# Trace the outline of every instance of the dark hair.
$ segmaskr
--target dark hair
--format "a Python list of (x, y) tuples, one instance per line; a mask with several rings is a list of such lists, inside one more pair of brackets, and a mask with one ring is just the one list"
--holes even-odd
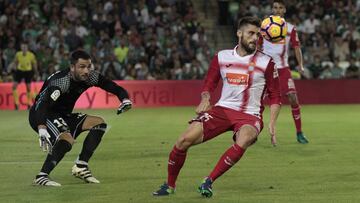
[(284, 5), (286, 8), (286, 4), (284, 0), (273, 0), (273, 3), (278, 3)]
[(238, 30), (242, 28), (244, 26), (249, 24), (253, 25), (257, 27), (260, 27), (261, 25), (261, 20), (259, 18), (251, 16), (248, 16), (244, 17), (240, 19), (239, 18), (238, 25)]
[(86, 52), (82, 50), (75, 50), (77, 51), (73, 51), (70, 56), (70, 63), (74, 65), (77, 63), (78, 59), (84, 59), (86, 60), (91, 59), (91, 56)]

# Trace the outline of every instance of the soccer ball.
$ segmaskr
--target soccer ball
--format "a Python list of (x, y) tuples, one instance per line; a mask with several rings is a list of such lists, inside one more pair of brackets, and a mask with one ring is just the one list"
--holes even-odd
[(263, 37), (267, 40), (272, 42), (276, 42), (280, 41), (286, 37), (287, 33), (287, 27), (286, 22), (284, 19), (279, 16), (271, 16), (269, 17), (264, 19), (261, 24), (261, 28), (260, 32)]

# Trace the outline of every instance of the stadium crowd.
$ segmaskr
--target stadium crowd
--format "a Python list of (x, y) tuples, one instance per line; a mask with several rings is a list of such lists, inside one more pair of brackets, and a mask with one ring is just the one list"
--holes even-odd
[[(1, 74), (0, 81), (11, 81), (14, 57), (22, 42), (26, 42), (29, 48), (36, 56), (38, 67), (37, 80), (43, 80), (55, 71), (68, 67), (68, 58), (70, 52), (79, 48), (86, 50), (91, 54), (96, 69), (112, 79), (129, 80), (188, 79), (202, 79), (207, 70), (209, 62), (214, 53), (214, 48), (209, 46), (205, 32), (199, 21), (191, 0), (99, 0), (79, 1), (65, 0), (57, 1), (35, 0), (2, 0), (0, 4), (0, 64)], [(296, 25), (302, 45), (306, 69), (305, 78), (323, 79), (334, 78), (360, 78), (360, 15), (360, 0), (345, 0), (341, 1), (321, 0), (310, 1), (300, 0), (287, 0), (288, 6), (286, 20)], [(228, 1), (229, 12), (233, 23), (239, 18), (246, 15), (255, 15), (261, 17), (271, 14), (271, 1), (261, 0), (244, 0), (242, 1)], [(294, 70), (296, 66), (296, 61), (293, 51), (289, 57), (289, 64)]]
[[(356, 79), (360, 78), (360, 17), (360, 0), (341, 0), (337, 1), (329, 0), (316, 0), (312, 1), (302, 0), (286, 0), (287, 8), (285, 19), (297, 26), (299, 37), (302, 44), (302, 50), (306, 69), (305, 78), (314, 79), (339, 79), (343, 78)], [(244, 0), (239, 2), (233, 1), (228, 4), (229, 12), (232, 16), (232, 22), (225, 23), (234, 23), (241, 17), (249, 15), (264, 17), (270, 15), (272, 11), (271, 8), (272, 4), (265, 0)], [(296, 59), (293, 51), (290, 51), (289, 62), (290, 67), (295, 70), (296, 65)]]
[(96, 0), (82, 1), (8, 0), (0, 1), (0, 53), (1, 59), (0, 66), (2, 76), (7, 80), (11, 80), (11, 72), (15, 55), (20, 49), (21, 43), (26, 42), (29, 48), (36, 56), (38, 67), (37, 80), (43, 80), (56, 70), (60, 70), (68, 67), (68, 58), (71, 51), (81, 48), (87, 51), (91, 54), (96, 69), (112, 79), (136, 80), (169, 79), (201, 79), (206, 71), (210, 59), (214, 53), (208, 45), (204, 29), (198, 21), (196, 13), (190, 0), (110, 0), (100, 1)]

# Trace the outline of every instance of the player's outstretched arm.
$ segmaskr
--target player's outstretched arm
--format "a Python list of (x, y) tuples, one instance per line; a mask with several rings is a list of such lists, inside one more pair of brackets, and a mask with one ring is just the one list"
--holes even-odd
[(294, 47), (295, 53), (295, 54), (297, 61), (299, 65), (297, 67), (299, 73), (303, 75), (304, 73), (303, 59), (302, 52), (300, 47), (296, 47), (295, 49)]
[(130, 99), (129, 98), (128, 92), (122, 87), (118, 85), (114, 82), (111, 80), (106, 78), (100, 74), (99, 74), (97, 86), (104, 90), (113, 94), (116, 95), (121, 102), (121, 103), (118, 109), (117, 110), (117, 114), (120, 114), (127, 111), (132, 108), (132, 103)]
[(211, 108), (210, 101), (210, 92), (213, 92), (217, 86), (219, 81), (221, 77), (220, 71), (220, 67), (218, 61), (218, 55), (216, 54), (213, 58), (210, 64), (208, 72), (204, 81), (203, 92), (202, 90), (201, 97), (201, 101), (200, 103), (196, 109), (196, 113), (198, 114), (207, 111)]

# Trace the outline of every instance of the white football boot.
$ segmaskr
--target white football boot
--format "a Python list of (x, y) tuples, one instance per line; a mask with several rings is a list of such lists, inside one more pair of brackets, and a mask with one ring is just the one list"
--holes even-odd
[(72, 167), (72, 175), (83, 180), (88, 183), (100, 183), (100, 181), (96, 179), (96, 178), (92, 176), (91, 172), (88, 167), (80, 168), (79, 166), (78, 168), (76, 164)]
[(61, 184), (54, 181), (50, 180), (48, 176), (41, 176), (39, 177), (34, 179), (33, 184), (33, 185), (44, 186), (50, 186), (57, 187), (61, 186)]

